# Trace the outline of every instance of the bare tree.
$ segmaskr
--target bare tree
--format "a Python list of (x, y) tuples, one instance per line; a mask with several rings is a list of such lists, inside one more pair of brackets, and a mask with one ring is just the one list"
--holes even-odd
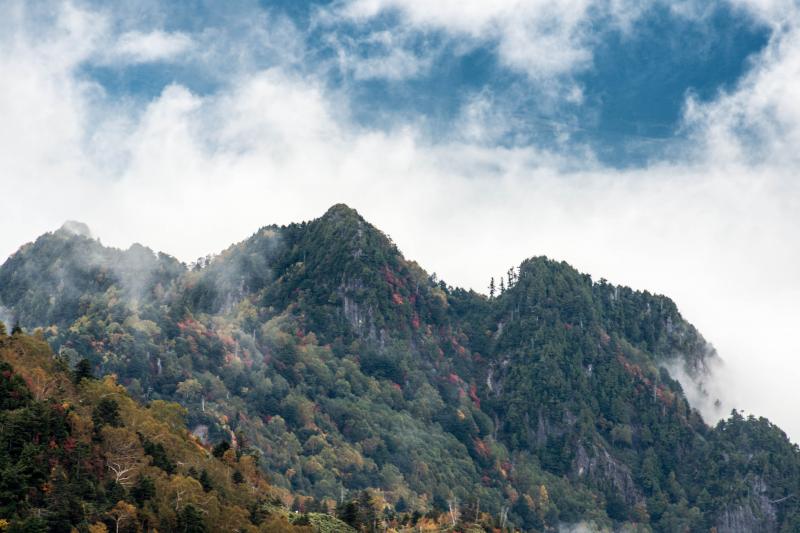
[(106, 466), (113, 474), (117, 483), (124, 486), (132, 485), (136, 474), (143, 461), (144, 452), (136, 434), (125, 428), (117, 428), (109, 426), (104, 426), (101, 432), (103, 440), (103, 449), (106, 460)]
[(448, 501), (449, 512), (453, 527), (455, 527), (460, 517), (459, 503), (457, 498), (451, 494), (451, 497)]
[(502, 531), (503, 529), (504, 531), (507, 520), (507, 516), (509, 511), (509, 507), (507, 506), (502, 506), (501, 510), (500, 521), (500, 525)]

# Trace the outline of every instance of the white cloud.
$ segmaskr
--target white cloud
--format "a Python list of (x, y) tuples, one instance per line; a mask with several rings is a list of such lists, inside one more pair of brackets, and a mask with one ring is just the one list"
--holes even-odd
[[(280, 69), (233, 73), (229, 88), (205, 97), (179, 85), (169, 86), (143, 109), (114, 101), (79, 76), (79, 65), (109, 45), (102, 17), (66, 7), (51, 25), (32, 27), (19, 9), (11, 33), (0, 38), (0, 117), (0, 162), (3, 199), (0, 256), (71, 218), (86, 222), (104, 242), (125, 247), (135, 240), (190, 260), (244, 238), (262, 225), (316, 217), (334, 202), (347, 201), (394, 238), (403, 251), (450, 283), (482, 289), (491, 275), (498, 275), (528, 255), (543, 254), (566, 260), (597, 277), (669, 294), (726, 358), (725, 392), (735, 405), (772, 418), (798, 439), (800, 429), (792, 403), (786, 401), (800, 378), (796, 325), (800, 322), (799, 245), (795, 233), (800, 224), (800, 184), (787, 142), (794, 141), (800, 117), (791, 101), (797, 43), (788, 33), (785, 41), (773, 43), (741, 87), (710, 104), (695, 103), (687, 120), (702, 142), (699, 157), (622, 172), (583, 162), (581, 172), (564, 172), (570, 161), (532, 147), (508, 149), (485, 144), (503, 124), (487, 110), (491, 94), (478, 95), (464, 111), (463, 121), (472, 128), (465, 135), (431, 145), (411, 126), (390, 131), (365, 130), (347, 122), (348, 107), (314, 81), (293, 76)], [(746, 162), (744, 142), (735, 135), (742, 125), (755, 129), (775, 157)], [(490, 23), (469, 22), (479, 5), (467, 3), (459, 23), (464, 30)], [(775, 122), (765, 113), (780, 110)]]
[(531, 78), (542, 80), (567, 73), (586, 66), (591, 60), (586, 24), (593, 1), (589, 0), (511, 0), (488, 2), (480, 0), (444, 0), (433, 2), (422, 0), (350, 0), (336, 5), (338, 9), (329, 16), (363, 22), (389, 12), (400, 13), (405, 23), (422, 30), (441, 30), (481, 42), (492, 40), (497, 42), (499, 58), (508, 66), (526, 72)]
[(752, 15), (755, 22), (767, 25), (772, 31), (769, 42), (763, 51), (751, 60), (749, 72), (731, 89), (718, 95), (711, 102), (702, 102), (690, 95), (687, 99), (684, 118), (686, 127), (692, 130), (709, 160), (753, 164), (760, 163), (775, 167), (796, 168), (800, 165), (800, 157), (796, 149), (800, 142), (800, 101), (797, 97), (800, 91), (800, 5), (792, 0), (728, 0), (731, 5)]
[(690, 98), (687, 104), (686, 119), (688, 126), (696, 129), (714, 158), (721, 160), (736, 160), (796, 166), (800, 163), (800, 153), (796, 150), (800, 143), (800, 39), (800, 26), (794, 25), (777, 31), (750, 71), (733, 91), (721, 95), (710, 103), (702, 103)]
[(350, 73), (356, 80), (365, 80), (378, 78), (395, 81), (413, 78), (428, 72), (433, 62), (434, 51), (427, 47), (423, 54), (410, 50), (408, 42), (410, 36), (406, 32), (398, 31), (392, 32), (384, 30), (372, 32), (366, 36), (358, 39), (333, 33), (329, 34), (326, 40), (336, 50), (338, 65), (341, 70)]
[(727, 0), (732, 6), (746, 10), (757, 17), (762, 21), (777, 27), (787, 24), (797, 24), (798, 6), (796, 0)]
[(712, 257), (725, 272), (705, 281), (690, 310), (705, 331), (716, 343), (727, 363), (717, 371), (717, 381), (711, 384), (712, 392), (727, 398), (728, 404), (770, 417), (787, 431), (796, 442), (800, 437), (800, 427), (790, 407), (794, 384), (800, 377), (800, 341), (795, 334), (800, 315), (800, 286), (796, 265), (800, 255), (795, 231), (800, 225), (800, 156), (797, 151), (800, 141), (800, 9), (795, 2), (779, 0), (732, 0), (732, 4), (751, 13), (762, 23), (772, 26), (773, 32), (768, 46), (751, 61), (751, 69), (735, 87), (709, 102), (701, 102), (692, 97), (687, 98), (685, 122), (697, 143), (697, 157), (709, 171), (715, 173), (729, 193), (724, 201), (708, 205), (709, 209), (725, 209), (718, 218), (727, 222), (710, 237)]
[(194, 45), (192, 38), (187, 34), (180, 32), (174, 32), (170, 33), (159, 30), (149, 31), (150, 32), (130, 31), (122, 34), (109, 50), (103, 51), (100, 61), (113, 64), (142, 63), (173, 60), (191, 50)]
[(0, 85), (0, 113), (3, 125), (0, 129), (0, 181), (3, 191), (4, 232), (7, 239), (24, 227), (36, 231), (47, 229), (51, 222), (46, 213), (47, 207), (57, 202), (71, 203), (81, 196), (76, 188), (83, 185), (88, 162), (83, 158), (82, 141), (90, 127), (89, 117), (97, 95), (97, 87), (75, 78), (74, 68), (91, 55), (105, 24), (102, 17), (64, 5), (58, 9), (54, 19), (46, 21), (48, 32), (38, 32), (41, 19), (27, 10), (24, 2), (12, 3), (3, 19), (4, 31), (0, 31), (0, 76), (4, 81)]

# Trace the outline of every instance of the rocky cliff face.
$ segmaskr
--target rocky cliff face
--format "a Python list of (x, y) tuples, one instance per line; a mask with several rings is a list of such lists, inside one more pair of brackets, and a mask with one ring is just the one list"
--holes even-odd
[(645, 499), (640, 489), (634, 481), (631, 470), (628, 466), (613, 457), (607, 450), (597, 447), (587, 451), (584, 446), (579, 446), (572, 467), (572, 476), (579, 480), (588, 480), (591, 484), (599, 487), (606, 492), (610, 492), (616, 494), (630, 507), (645, 503)]
[(778, 523), (778, 513), (775, 504), (767, 497), (768, 487), (762, 478), (750, 479), (748, 495), (744, 500), (733, 504), (726, 505), (719, 515), (716, 523), (717, 533), (771, 533), (779, 530)]

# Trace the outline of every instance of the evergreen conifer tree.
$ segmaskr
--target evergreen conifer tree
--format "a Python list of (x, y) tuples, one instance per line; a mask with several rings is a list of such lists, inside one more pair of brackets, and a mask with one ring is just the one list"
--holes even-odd
[(178, 517), (178, 525), (177, 530), (181, 533), (207, 533), (207, 529), (202, 518), (202, 515), (194, 505), (189, 504), (181, 511)]
[(73, 378), (75, 383), (78, 384), (80, 383), (82, 379), (93, 379), (94, 377), (91, 364), (87, 358), (81, 358), (76, 365)]

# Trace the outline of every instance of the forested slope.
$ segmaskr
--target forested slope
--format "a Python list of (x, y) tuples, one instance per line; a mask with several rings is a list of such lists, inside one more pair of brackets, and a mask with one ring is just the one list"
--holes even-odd
[(793, 531), (800, 527), (800, 460), (797, 448), (767, 420), (734, 416), (714, 428), (704, 424), (666, 368), (682, 364), (690, 374), (701, 375), (715, 352), (668, 298), (592, 280), (566, 264), (539, 257), (526, 260), (503, 276), (502, 287), (489, 297), (450, 286), (403, 256), (390, 239), (346, 206), (337, 205), (317, 220), (285, 226), (268, 226), (228, 250), (190, 266), (137, 245), (125, 251), (107, 248), (84, 234), (62, 229), (23, 247), (0, 268), (0, 303), (27, 329), (36, 328), (69, 365), (86, 356), (96, 373), (115, 373), (133, 396), (144, 402), (177, 401), (186, 407), (189, 427), (210, 446), (226, 439), (237, 449), (253, 450), (275, 486), (307, 497), (297, 505), (332, 510), (368, 491), (385, 524), (427, 515), (434, 521), (544, 531), (579, 522), (600, 529), (627, 525), (655, 531)]
[(0, 322), (0, 517), (0, 530), (69, 532), (76, 528), (94, 532), (111, 531), (312, 531), (312, 526), (292, 526), (284, 502), (292, 503), (292, 495), (269, 485), (257, 465), (257, 457), (221, 447), (210, 451), (191, 435), (185, 427), (185, 409), (176, 404), (155, 399), (145, 408), (134, 401), (112, 376), (95, 379), (84, 359), (71, 371), (65, 358), (54, 356), (44, 341), (16, 332), (9, 337)]

